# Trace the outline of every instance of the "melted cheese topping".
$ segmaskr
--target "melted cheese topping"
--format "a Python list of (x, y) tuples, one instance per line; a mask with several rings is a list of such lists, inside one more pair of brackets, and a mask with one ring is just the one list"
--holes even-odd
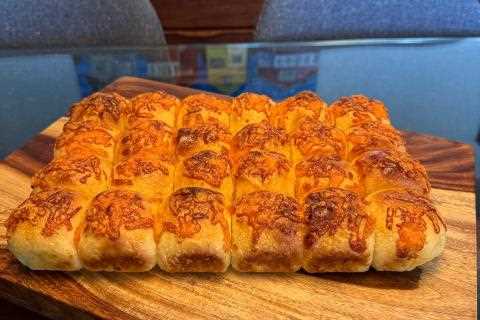
[(257, 243), (261, 235), (265, 230), (270, 229), (276, 230), (287, 236), (294, 236), (298, 231), (303, 222), (302, 216), (298, 207), (298, 203), (295, 199), (279, 193), (264, 191), (257, 191), (245, 195), (236, 202), (234, 210), (234, 214), (238, 221), (248, 224), (252, 229), (252, 244)]
[(288, 142), (288, 137), (282, 129), (275, 128), (265, 121), (260, 122), (262, 123), (254, 124), (250, 124), (246, 126), (235, 135), (232, 143), (234, 150), (245, 152), (254, 148), (266, 150), (274, 150), (279, 148), (277, 147), (285, 146)]
[(305, 244), (307, 248), (311, 247), (324, 236), (334, 236), (340, 228), (346, 228), (349, 232), (349, 243), (352, 250), (358, 253), (363, 253), (367, 248), (366, 239), (372, 234), (374, 227), (374, 220), (369, 217), (365, 211), (365, 204), (359, 195), (353, 192), (336, 188), (330, 188), (322, 191), (311, 193), (305, 200), (305, 219), (309, 230), (305, 236)]
[(221, 186), (223, 179), (231, 174), (231, 166), (227, 151), (225, 149), (223, 152), (219, 153), (209, 150), (205, 150), (198, 153), (189, 158), (185, 159), (183, 163), (185, 171), (183, 172), (184, 176), (195, 179), (203, 180), (212, 186), (218, 188)]
[(386, 214), (385, 225), (388, 230), (392, 230), (396, 228), (399, 236), (396, 242), (396, 255), (400, 258), (415, 258), (424, 247), (426, 239), (426, 218), (432, 223), (434, 232), (439, 233), (442, 225), (445, 231), (447, 226), (429, 199), (410, 192), (403, 192), (393, 191), (382, 193), (377, 197), (387, 209)]
[(85, 233), (100, 237), (104, 237), (114, 241), (120, 238), (121, 229), (129, 230), (153, 228), (154, 223), (153, 219), (147, 212), (145, 203), (141, 196), (134, 192), (118, 190), (104, 192), (98, 195), (93, 201), (90, 208), (87, 212), (85, 227)]
[(297, 129), (292, 135), (293, 143), (304, 156), (307, 156), (315, 154), (336, 155), (343, 157), (346, 151), (345, 138), (341, 131), (332, 127), (325, 126), (320, 122), (310, 117), (307, 117), (302, 120)]
[(201, 224), (202, 220), (207, 220), (213, 225), (220, 224), (224, 232), (225, 241), (229, 241), (229, 227), (224, 216), (224, 198), (222, 194), (208, 189), (195, 187), (189, 187), (180, 189), (173, 193), (169, 200), (169, 208), (172, 214), (176, 219), (176, 223), (168, 222), (164, 222), (164, 229), (168, 232), (174, 233), (181, 238), (188, 238), (201, 231)]
[(57, 191), (46, 191), (33, 194), (16, 209), (11, 214), (6, 224), (7, 230), (9, 234), (13, 233), (19, 224), (26, 222), (36, 225), (46, 216), (45, 224), (42, 229), (41, 234), (46, 237), (51, 236), (57, 232), (60, 228), (65, 227), (67, 231), (71, 231), (72, 227), (71, 220), (82, 208), (79, 204), (74, 193), (68, 191), (61, 190)]

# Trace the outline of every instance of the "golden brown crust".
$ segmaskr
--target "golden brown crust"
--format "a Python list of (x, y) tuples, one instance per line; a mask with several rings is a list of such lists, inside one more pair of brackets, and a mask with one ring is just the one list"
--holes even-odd
[(307, 249), (312, 247), (317, 241), (321, 241), (322, 237), (327, 236), (334, 236), (337, 232), (339, 228), (346, 227), (349, 233), (349, 242), (351, 250), (359, 254), (363, 253), (367, 248), (367, 244), (366, 240), (373, 233), (374, 225), (374, 220), (368, 216), (365, 210), (365, 203), (357, 193), (337, 188), (329, 188), (322, 191), (309, 194), (305, 200), (304, 213), (306, 223), (308, 230), (305, 236), (305, 245)]
[(260, 179), (264, 184), (275, 175), (279, 176), (283, 176), (287, 175), (290, 169), (290, 163), (286, 157), (281, 153), (254, 150), (247, 153), (239, 159), (235, 175), (237, 177), (254, 177)]
[(426, 231), (427, 227), (425, 218), (429, 220), (433, 227), (433, 231), (438, 234), (442, 229), (446, 231), (446, 225), (429, 199), (410, 192), (402, 192), (395, 191), (382, 193), (378, 196), (387, 208), (386, 220), (384, 221), (386, 229), (391, 230), (396, 229), (398, 233), (398, 238), (396, 242), (396, 254), (398, 258), (416, 258), (419, 252), (424, 248), (426, 239)]
[(190, 154), (202, 146), (221, 142), (226, 144), (230, 144), (231, 136), (226, 126), (221, 125), (218, 121), (198, 126), (194, 128), (180, 128), (177, 133), (176, 141), (177, 149), (177, 154), (184, 156)]
[(326, 103), (317, 95), (311, 91), (303, 91), (295, 95), (286, 99), (276, 106), (284, 112), (290, 112), (295, 110), (299, 108), (304, 108), (302, 109), (310, 110), (316, 114), (320, 116), (320, 113), (324, 112), (326, 108)]
[(369, 122), (360, 124), (359, 126), (353, 127), (347, 137), (347, 141), (349, 145), (349, 159), (354, 159), (359, 156), (364, 152), (376, 150), (405, 152), (405, 147), (404, 142), (398, 131), (391, 126), (378, 121), (376, 122)]
[(197, 94), (189, 96), (182, 100), (181, 112), (179, 114), (179, 119), (177, 119), (177, 127), (194, 127), (214, 122), (216, 122), (221, 114), (230, 114), (231, 110), (229, 101), (218, 98), (212, 95), (202, 94)]
[(173, 161), (173, 129), (161, 121), (155, 120), (145, 120), (147, 121), (138, 122), (126, 132), (120, 141), (119, 146), (119, 153), (121, 157), (129, 157), (147, 148), (154, 148), (157, 149), (150, 152), (155, 152), (159, 154), (169, 155)]
[[(162, 91), (158, 91), (156, 92), (149, 92), (135, 96), (131, 101), (130, 107), (125, 110), (127, 117), (127, 123), (129, 126), (133, 125), (138, 121), (158, 119), (158, 113), (163, 111), (172, 112), (172, 115), (176, 114), (174, 109), (180, 104), (179, 99), (174, 96)], [(174, 126), (173, 120), (172, 122), (166, 125)]]
[(232, 105), (232, 110), (234, 114), (238, 117), (242, 117), (243, 113), (248, 110), (253, 110), (259, 113), (263, 113), (266, 119), (268, 119), (274, 103), (268, 96), (252, 93), (244, 93), (234, 98)]
[(297, 201), (293, 198), (284, 195), (279, 193), (264, 191), (257, 191), (245, 195), (235, 202), (234, 213), (237, 220), (250, 226), (253, 231), (252, 242), (253, 246), (259, 239), (262, 233), (268, 229), (273, 229), (287, 236), (292, 236), (297, 233), (299, 227), (304, 222), (300, 212)]
[(144, 229), (153, 228), (154, 222), (152, 218), (146, 213), (146, 209), (144, 201), (141, 196), (134, 192), (117, 190), (103, 192), (94, 199), (90, 208), (87, 212), (84, 233), (93, 235), (97, 237), (103, 237), (108, 239), (114, 241), (120, 238), (120, 232), (122, 228), (126, 230)]
[(27, 222), (33, 225), (38, 224), (40, 220), (46, 216), (46, 221), (41, 232), (43, 236), (48, 237), (56, 233), (60, 228), (65, 227), (68, 231), (72, 230), (71, 220), (81, 209), (75, 193), (65, 190), (41, 191), (33, 194), (11, 213), (6, 224), (8, 234), (12, 234), (20, 223)]
[(76, 129), (64, 131), (56, 141), (55, 146), (55, 152), (64, 155), (84, 154), (89, 153), (101, 157), (106, 158), (110, 157), (113, 150), (114, 141), (112, 135), (105, 130), (91, 125), (87, 122), (77, 124)]
[(70, 158), (64, 157), (56, 159), (44, 167), (33, 176), (32, 181), (32, 187), (44, 190), (60, 186), (71, 187), (82, 185), (86, 187), (94, 182), (98, 185), (99, 184), (106, 183), (107, 173), (102, 166), (102, 161), (96, 156), (71, 155)]
[(299, 126), (292, 135), (292, 141), (294, 146), (300, 151), (303, 156), (307, 156), (315, 154), (332, 155), (337, 155), (343, 158), (346, 152), (346, 144), (344, 134), (339, 130), (333, 127), (329, 127), (311, 117), (305, 117), (299, 122)]
[(333, 103), (328, 110), (329, 115), (334, 121), (349, 114), (352, 118), (351, 121), (352, 121), (351, 125), (357, 125), (368, 122), (377, 121), (389, 122), (389, 117), (388, 112), (384, 104), (380, 101), (361, 95), (355, 95), (348, 97), (343, 97)]
[(426, 195), (430, 192), (430, 185), (426, 170), (421, 164), (402, 153), (396, 152), (370, 151), (365, 153), (355, 162), (361, 182), (364, 184), (367, 194), (385, 189), (398, 188), (402, 188), (419, 194)]
[(296, 176), (296, 181), (295, 192), (297, 199), (303, 199), (304, 196), (313, 191), (325, 189), (331, 187), (349, 187), (352, 189), (359, 189), (357, 178), (355, 173), (349, 165), (338, 156), (334, 155), (315, 155), (298, 163), (295, 168)]
[(340, 116), (344, 115), (349, 112), (357, 112), (361, 114), (369, 113), (379, 120), (384, 119), (388, 119), (388, 112), (385, 106), (381, 101), (367, 97), (363, 95), (353, 95), (349, 97), (343, 97), (333, 103), (330, 107), (331, 112), (336, 116)]
[[(115, 126), (119, 124), (121, 116), (125, 109), (128, 108), (129, 103), (130, 102), (123, 97), (115, 93), (108, 94), (104, 93), (95, 93), (72, 106), (69, 113), (70, 117), (69, 121), (74, 127), (77, 122), (91, 121), (89, 122), (96, 125), (96, 126), (108, 129), (114, 129)], [(69, 129), (70, 125), (66, 125), (66, 129)]]
[(117, 164), (114, 169), (114, 177), (112, 181), (112, 185), (133, 185), (135, 181), (135, 178), (146, 176), (155, 173), (159, 173), (164, 176), (169, 176), (169, 171), (168, 164), (171, 159), (171, 157), (165, 154), (160, 154), (157, 156), (149, 152), (141, 152), (118, 163)]
[(288, 144), (288, 137), (284, 131), (284, 130), (273, 127), (267, 121), (263, 121), (260, 123), (247, 125), (234, 136), (232, 143), (233, 149), (237, 152), (246, 152), (255, 148), (266, 150), (275, 151)]
[(224, 231), (225, 238), (229, 237), (229, 227), (226, 222), (224, 215), (225, 206), (224, 201), (224, 196), (220, 193), (208, 189), (195, 187), (186, 187), (178, 190), (171, 195), (169, 201), (169, 210), (176, 219), (176, 223), (169, 222), (165, 222), (163, 226), (164, 231), (176, 234), (180, 238), (188, 238), (199, 232), (201, 229), (200, 221), (207, 220), (213, 225), (220, 224)]
[(204, 181), (214, 187), (219, 188), (221, 185), (223, 180), (231, 174), (231, 165), (227, 150), (218, 153), (210, 150), (205, 150), (195, 154), (191, 157), (183, 160), (184, 170), (183, 175), (187, 177)]
[(212, 95), (200, 93), (200, 94), (191, 95), (183, 99), (182, 104), (186, 109), (187, 113), (192, 113), (197, 112), (203, 110), (209, 110), (217, 113), (226, 112), (230, 111), (230, 104), (227, 100), (216, 97)]

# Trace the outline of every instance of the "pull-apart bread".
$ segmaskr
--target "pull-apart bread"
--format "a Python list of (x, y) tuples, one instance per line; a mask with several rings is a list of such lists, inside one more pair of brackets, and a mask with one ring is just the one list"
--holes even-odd
[(303, 92), (277, 103), (265, 95), (246, 93), (233, 99), (223, 99), (209, 94), (196, 94), (180, 100), (164, 92), (150, 92), (128, 99), (114, 93), (97, 93), (73, 105), (62, 133), (56, 141), (52, 161), (33, 176), (31, 196), (13, 210), (7, 222), (8, 247), (20, 262), (32, 269), (47, 270), (77, 270), (137, 272), (150, 270), (156, 265), (167, 272), (225, 272), (230, 265), (241, 272), (294, 272), (302, 268), (308, 272), (363, 272), (371, 267), (383, 271), (407, 271), (426, 263), (441, 254), (446, 242), (446, 225), (430, 199), (430, 184), (425, 168), (408, 154), (401, 134), (391, 124), (383, 102), (359, 95), (341, 98), (330, 106), (312, 92)]

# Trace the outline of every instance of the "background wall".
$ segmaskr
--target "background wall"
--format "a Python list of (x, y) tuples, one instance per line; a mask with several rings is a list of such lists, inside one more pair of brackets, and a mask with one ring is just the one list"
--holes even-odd
[(231, 0), (227, 1), (223, 0), (150, 0), (156, 10), (164, 28), (166, 39), (169, 44), (183, 43), (214, 42), (246, 42), (252, 40), (257, 20), (264, 0)]

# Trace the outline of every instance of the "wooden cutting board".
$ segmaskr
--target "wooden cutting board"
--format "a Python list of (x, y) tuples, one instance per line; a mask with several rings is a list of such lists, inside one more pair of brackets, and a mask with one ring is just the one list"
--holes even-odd
[[(408, 149), (412, 155), (427, 167), (433, 187), (432, 196), (436, 205), (446, 219), (448, 227), (447, 247), (441, 257), (411, 272), (397, 273), (372, 271), (358, 274), (324, 274), (312, 275), (300, 272), (289, 274), (243, 274), (230, 270), (224, 274), (168, 274), (157, 269), (142, 274), (112, 273), (31, 271), (24, 267), (5, 249), (6, 241), (4, 223), (7, 217), (5, 210), (13, 208), (26, 198), (30, 191), (30, 176), (51, 160), (54, 141), (61, 131), (66, 118), (61, 118), (22, 147), (0, 162), (0, 230), (0, 296), (25, 307), (53, 318), (72, 319), (102, 318), (107, 319), (278, 319), (282, 318), (295, 319), (319, 318), (324, 319), (476, 319), (476, 237), (474, 178), (474, 156), (471, 146), (423, 134), (405, 133)], [(128, 97), (145, 91), (164, 90), (181, 97), (197, 92), (191, 89), (135, 78), (121, 78), (104, 90), (117, 92)]]

